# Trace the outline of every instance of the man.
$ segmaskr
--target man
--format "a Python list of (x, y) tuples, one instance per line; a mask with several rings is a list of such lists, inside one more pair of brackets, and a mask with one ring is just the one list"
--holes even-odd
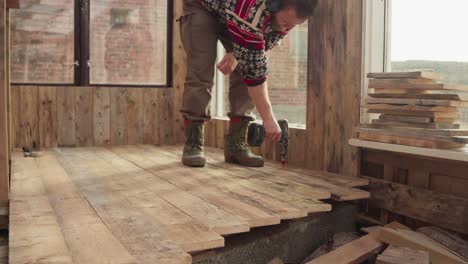
[(185, 119), (186, 141), (183, 152), (182, 163), (187, 166), (202, 167), (206, 164), (203, 149), (204, 123), (210, 119), (210, 107), (217, 51), (217, 41), (220, 40), (226, 50), (226, 55), (216, 67), (225, 75), (230, 75), (230, 87), (229, 91), (230, 111), (228, 115), (230, 119), (229, 133), (225, 139), (225, 162), (237, 163), (245, 166), (260, 167), (264, 165), (263, 158), (253, 154), (247, 142), (247, 133), (250, 122), (254, 120), (253, 110), (257, 109), (263, 121), (267, 139), (274, 141), (279, 141), (281, 134), (281, 130), (274, 115), (268, 95), (267, 82), (267, 63), (266, 52), (276, 46), (283, 37), (295, 26), (303, 23), (312, 15), (318, 0), (184, 0), (184, 14), (180, 19), (182, 40), (187, 56), (187, 73), (183, 97), (182, 110)]

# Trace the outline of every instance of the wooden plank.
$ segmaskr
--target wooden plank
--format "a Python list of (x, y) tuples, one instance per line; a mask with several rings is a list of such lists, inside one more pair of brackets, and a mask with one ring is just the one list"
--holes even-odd
[(399, 126), (395, 126), (376, 124), (361, 124), (361, 128), (365, 128), (382, 130), (391, 131), (402, 132), (419, 133), (423, 135), (428, 134), (432, 135), (447, 136), (468, 136), (468, 129), (437, 129), (425, 128), (406, 126), (407, 127)]
[(57, 146), (58, 128), (57, 117), (57, 112), (56, 87), (40, 87), (39, 90), (39, 130), (40, 144), (42, 148), (51, 148)]
[(123, 88), (112, 88), (111, 91), (111, 145), (123, 145), (127, 143), (127, 89)]
[(378, 256), (376, 264), (400, 264), (404, 263), (411, 264), (430, 264), (429, 252), (420, 250), (414, 250), (410, 248), (396, 246), (390, 245), (382, 254)]
[(391, 110), (404, 111), (425, 112), (447, 112), (451, 113), (454, 112), (458, 112), (458, 108), (454, 107), (446, 106), (431, 106), (409, 105), (401, 105), (381, 104), (368, 104), (363, 106), (363, 107), (368, 109), (383, 110)]
[(360, 132), (359, 137), (360, 140), (370, 141), (408, 146), (424, 148), (441, 149), (446, 149), (451, 148), (455, 149), (457, 148), (461, 148), (465, 146), (465, 144), (454, 143), (450, 142), (444, 142), (436, 140), (421, 139), (419, 138), (390, 135), (371, 133), (364, 132)]
[(101, 146), (106, 145), (110, 145), (111, 141), (111, 115), (110, 88), (105, 88), (97, 87), (93, 89), (93, 115), (94, 145)]
[(362, 128), (362, 127), (358, 129), (360, 133), (380, 135), (395, 136), (400, 137), (420, 139), (431, 140), (443, 142), (455, 143), (460, 144), (468, 144), (468, 137), (464, 136), (446, 136), (438, 135), (424, 131), (420, 131), (416, 130), (412, 131), (389, 131), (384, 129), (380, 129)]
[(19, 95), (19, 91), (18, 87), (13, 87), (12, 86), (10, 95), (11, 97), (11, 132), (10, 134), (11, 138), (10, 140), (11, 150), (12, 152), (14, 148), (16, 148), (20, 146), (19, 139), (20, 141), (20, 112), (19, 108), (20, 102)]
[[(332, 194), (332, 199), (341, 201), (348, 200), (352, 200), (365, 199), (369, 198), (369, 193), (359, 190), (336, 185), (322, 178), (308, 177), (290, 171), (267, 166), (262, 168), (250, 168), (237, 166), (223, 162), (222, 158), (212, 149), (208, 149), (206, 155), (208, 159), (208, 163), (213, 166), (224, 169), (230, 172), (235, 172), (237, 177), (244, 179), (248, 179), (250, 184), (255, 184), (256, 183), (266, 191), (269, 182), (273, 183), (278, 185), (277, 189), (281, 186), (287, 186), (286, 195), (294, 195), (287, 192), (289, 190), (296, 194), (300, 194), (304, 195), (304, 198), (309, 197), (313, 198), (315, 194), (310, 191), (311, 187)], [(274, 194), (277, 198), (279, 194)]]
[(94, 143), (93, 117), (93, 92), (92, 88), (86, 87), (77, 87), (75, 91), (75, 95), (76, 103), (75, 101), (76, 113), (75, 125), (76, 133), (76, 146), (92, 146)]
[(431, 121), (432, 121), (430, 117), (408, 116), (404, 116), (387, 114), (382, 114), (384, 115), (380, 115), (379, 120), (386, 121), (404, 122), (415, 123), (420, 123), (424, 124), (431, 123)]
[(144, 94), (143, 123), (143, 144), (153, 144), (158, 145), (160, 144), (159, 125), (159, 112), (158, 108), (159, 104), (159, 95), (160, 91), (157, 89), (145, 89)]
[(77, 187), (73, 183), (56, 158), (53, 152), (47, 152), (36, 160), (37, 167), (41, 178), (48, 198), (55, 213), (67, 245), (72, 255), (73, 263), (90, 263), (94, 262), (105, 263), (134, 263), (137, 261), (114, 236), (102, 221)]
[(8, 112), (8, 85), (6, 81), (8, 76), (6, 73), (7, 68), (6, 63), (6, 46), (5, 37), (7, 33), (7, 30), (5, 22), (7, 13), (6, 14), (5, 3), (3, 0), (0, 6), (0, 18), (1, 22), (0, 27), (0, 203), (4, 203), (8, 201), (9, 185), (9, 159), (10, 147), (8, 133), (9, 135)]
[[(157, 176), (182, 189), (234, 215), (240, 219), (249, 223), (251, 227), (275, 225), (280, 223), (280, 217), (243, 201), (228, 191), (212, 187), (202, 183), (196, 179), (198, 172), (190, 168), (184, 167), (178, 162), (174, 164), (174, 158), (168, 161), (160, 158), (158, 153), (154, 156), (143, 153), (142, 149), (128, 146), (124, 150), (112, 148), (114, 151), (123, 157), (135, 163), (142, 168)], [(145, 156), (148, 163), (144, 164), (141, 160)]]
[(332, 263), (337, 264), (358, 264), (363, 262), (370, 258), (371, 256), (380, 252), (385, 246), (371, 235), (366, 235), (343, 246), (327, 254), (307, 263), (308, 264), (328, 264)]
[(422, 234), (417, 233), (410, 230), (397, 230), (389, 228), (382, 228), (381, 233), (380, 231), (379, 239), (386, 243), (399, 246), (412, 248), (413, 249), (428, 251), (430, 255), (431, 263), (436, 264), (461, 264), (467, 263), (454, 254), (450, 252), (441, 246), (435, 243), (427, 237)]
[[(269, 181), (262, 177), (255, 177), (258, 175), (251, 175), (251, 177), (247, 174), (255, 174), (251, 171), (243, 172), (235, 171), (233, 164), (232, 167), (225, 167), (211, 166), (203, 172), (203, 176), (197, 175), (197, 179), (203, 181), (203, 184), (212, 184), (222, 189), (227, 188), (236, 194), (245, 196), (245, 201), (256, 200), (252, 205), (259, 205), (264, 209), (268, 210), (280, 216), (284, 219), (298, 218), (301, 215), (305, 216), (309, 213), (315, 213), (331, 210), (330, 206), (317, 201), (322, 197), (330, 198), (330, 193), (319, 190), (320, 191), (313, 190), (307, 186), (289, 181)], [(158, 153), (161, 153), (172, 159), (180, 159), (179, 151), (173, 148), (165, 147), (157, 149)], [(300, 208), (306, 211), (298, 213), (296, 210), (284, 206), (284, 204), (276, 202), (270, 202), (271, 198), (266, 200), (264, 195), (272, 197), (277, 200), (287, 203), (297, 208)], [(148, 148), (152, 156), (155, 150)]]
[(459, 108), (464, 107), (468, 107), (468, 102), (464, 101), (444, 100), (439, 100), (417, 99), (413, 99), (393, 98), (366, 98), (366, 103), (369, 104), (384, 104), (407, 105), (411, 105), (432, 106), (436, 106), (455, 107)]
[(113, 175), (119, 176), (119, 172), (100, 159), (90, 151), (80, 154), (79, 150), (67, 150), (65, 155), (59, 155), (58, 158), (66, 170), (70, 177), (81, 190), (91, 205), (102, 220), (113, 234), (137, 260), (138, 263), (171, 263), (175, 264), (184, 263), (191, 263), (191, 257), (161, 233), (163, 230), (158, 228), (154, 220), (144, 214), (135, 207), (131, 205), (125, 196), (121, 191), (127, 189), (124, 187), (119, 188), (119, 184), (115, 180)]
[(6, 8), (9, 9), (17, 9), (21, 8), (21, 1), (19, 0), (6, 0)]
[(374, 81), (370, 80), (369, 83), (369, 88), (380, 89), (384, 90), (385, 89), (393, 89), (416, 90), (443, 90), (464, 91), (468, 91), (468, 85), (436, 84), (412, 84), (402, 83), (396, 82), (392, 84), (379, 83), (378, 81)]
[[(145, 174), (141, 173), (151, 180), (146, 179), (145, 183), (150, 192), (155, 194), (174, 205), (199, 222), (221, 235), (226, 235), (246, 232), (250, 230), (248, 223), (239, 219), (223, 210), (173, 185), (159, 177), (149, 172)], [(151, 166), (153, 163), (145, 157), (135, 155), (131, 155), (130, 151), (125, 151), (125, 157), (123, 158), (131, 159), (132, 163), (120, 160), (119, 164), (114, 164), (114, 166), (119, 166), (123, 171), (134, 170), (136, 165), (143, 168)], [(123, 154), (119, 152), (117, 147), (112, 147), (111, 150), (115, 153), (119, 153), (119, 156), (124, 156)], [(134, 179), (141, 181), (139, 176)]]
[(389, 121), (377, 119), (373, 119), (375, 120), (372, 120), (372, 124), (379, 125), (383, 127), (407, 127), (425, 129), (461, 129), (465, 127), (467, 127), (460, 124), (444, 123), (419, 123), (407, 122)]
[(437, 227), (422, 227), (416, 231), (423, 234), (432, 240), (458, 256), (468, 262), (468, 242), (463, 239), (457, 234), (442, 229)]
[(76, 127), (75, 129), (76, 121), (75, 96), (76, 87), (61, 87), (56, 90), (57, 102), (57, 109), (58, 131), (58, 145), (71, 147), (76, 145)]
[(144, 105), (143, 107), (144, 89), (142, 88), (129, 88), (127, 91), (127, 144), (143, 144), (143, 113)]
[(397, 98), (410, 99), (433, 100), (443, 100), (464, 101), (468, 101), (468, 94), (445, 93), (428, 93), (424, 94), (404, 93), (397, 94), (393, 93), (371, 93), (367, 96), (374, 98)]
[(434, 118), (434, 123), (436, 118), (437, 119), (444, 118), (448, 119), (452, 119), (448, 121), (454, 121), (462, 116), (457, 112), (445, 112), (423, 111), (401, 110), (391, 109), (370, 109), (366, 112), (371, 113), (384, 114), (393, 115), (408, 116), (425, 117), (429, 117)]
[[(125, 160), (107, 150), (99, 148), (95, 149), (81, 149), (67, 152), (67, 155), (72, 155), (74, 159), (80, 160), (80, 155), (85, 155), (95, 159), (92, 163), (85, 161), (90, 166), (92, 170), (106, 170), (108, 173), (104, 179), (97, 178), (93, 179), (94, 183), (100, 185), (109, 199), (121, 200), (135, 209), (127, 214), (135, 213), (144, 217), (144, 220), (152, 224), (148, 230), (158, 230), (162, 238), (172, 241), (182, 249), (188, 252), (193, 252), (221, 247), (224, 246), (224, 239), (213, 231), (202, 225), (173, 205), (151, 192), (147, 187), (148, 182), (144, 177), (152, 177), (148, 173), (134, 165), (120, 165), (126, 163)], [(106, 209), (110, 206), (108, 202), (101, 203), (102, 199), (95, 201)], [(97, 209), (98, 214), (102, 212)]]
[(174, 118), (174, 112), (172, 111), (174, 96), (174, 91), (171, 89), (161, 89), (159, 96), (159, 126), (158, 124), (159, 129), (160, 143), (162, 145), (168, 145), (172, 144), (176, 140), (180, 140), (179, 138), (175, 138), (176, 134), (173, 133), (174, 129), (174, 124), (173, 126)]
[(413, 71), (415, 72), (391, 72), (373, 73), (369, 73), (367, 74), (367, 78), (383, 79), (390, 79), (394, 78), (399, 79), (403, 79), (407, 78), (414, 79), (429, 79), (440, 80), (444, 77), (439, 73), (433, 72)]
[(31, 148), (35, 145), (39, 146), (39, 117), (38, 88), (34, 87), (21, 87), (20, 90), (20, 147), (25, 146)]
[(431, 191), (375, 179), (369, 177), (370, 183), (368, 188), (372, 195), (370, 204), (377, 208), (382, 208), (398, 214), (413, 218), (422, 221), (445, 227), (463, 233), (468, 233), (468, 200), (454, 196), (436, 193)]
[(9, 245), (9, 263), (36, 263), (40, 262), (45, 263), (73, 263), (72, 256), (68, 249), (55, 213), (46, 194), (34, 159), (22, 157), (20, 152), (13, 153), (12, 168), (12, 178), (10, 208)]

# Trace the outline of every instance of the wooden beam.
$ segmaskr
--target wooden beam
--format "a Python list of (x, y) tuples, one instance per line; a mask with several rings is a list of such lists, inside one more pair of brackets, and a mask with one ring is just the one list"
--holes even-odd
[(384, 251), (377, 259), (376, 264), (399, 264), (403, 263), (408, 264), (430, 264), (429, 254), (427, 251), (417, 250), (411, 249), (411, 248), (395, 246), (392, 245)]
[(414, 188), (404, 185), (380, 180), (373, 178), (367, 177), (370, 182), (368, 189), (371, 193), (370, 205), (377, 208), (382, 208), (392, 212), (436, 225), (445, 227), (452, 230), (468, 234), (468, 200), (460, 197), (436, 193), (431, 191), (417, 188)]
[(8, 118), (7, 101), (7, 96), (6, 69), (6, 37), (5, 39), (6, 31), (6, 16), (5, 1), (1, 1), (0, 6), (0, 204), (4, 204), (8, 202), (9, 190), (9, 153), (10, 149), (8, 135), (8, 127), (7, 122)]
[(368, 79), (369, 78), (382, 79), (432, 79), (439, 80), (443, 78), (442, 74), (431, 72), (424, 72), (418, 71), (416, 72), (389, 72), (375, 73), (371, 73), (367, 74)]
[(308, 264), (331, 264), (329, 263), (338, 264), (356, 264), (361, 263), (366, 260), (373, 255), (379, 253), (384, 247), (383, 243), (380, 242), (371, 235), (366, 235), (343, 246), (319, 258), (307, 263)]
[(6, 8), (9, 9), (19, 9), (21, 5), (21, 1), (19, 0), (6, 0)]

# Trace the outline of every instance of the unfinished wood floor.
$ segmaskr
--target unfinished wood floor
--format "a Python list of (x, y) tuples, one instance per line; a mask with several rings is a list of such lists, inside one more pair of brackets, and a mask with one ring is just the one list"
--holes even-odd
[(297, 169), (282, 169), (279, 164), (270, 163), (264, 168), (246, 168), (224, 163), (220, 150), (208, 149), (208, 166), (198, 169), (183, 167), (180, 162), (181, 147), (172, 146), (164, 147), (142, 145), (105, 148), (60, 148), (44, 152), (40, 158), (24, 158), (20, 152), (14, 153), (12, 171), (10, 217), (10, 238), (9, 263), (159, 263), (172, 264), (191, 263), (190, 253), (224, 246), (224, 236), (248, 231), (252, 228), (279, 224), (281, 220), (301, 218), (311, 214), (330, 211), (332, 206), (319, 200), (327, 199), (342, 201), (369, 198), (369, 193), (352, 188), (369, 184), (366, 180)]

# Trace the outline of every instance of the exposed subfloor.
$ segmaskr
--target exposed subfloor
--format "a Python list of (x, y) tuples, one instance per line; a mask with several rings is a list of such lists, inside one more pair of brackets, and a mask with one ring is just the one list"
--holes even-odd
[[(98, 147), (80, 148), (59, 148), (44, 152), (39, 158), (24, 158), (20, 152), (14, 153), (11, 184), (9, 254), (10, 263), (156, 263), (169, 264), (192, 263), (191, 253), (219, 248), (225, 245), (224, 237), (247, 232), (254, 228), (276, 226), (282, 221), (299, 219), (305, 223), (304, 228), (313, 221), (317, 230), (335, 230), (326, 226), (322, 229), (315, 224), (331, 215), (332, 206), (323, 200), (348, 201), (369, 198), (368, 192), (352, 188), (367, 185), (367, 180), (298, 169), (282, 169), (279, 164), (269, 163), (263, 168), (247, 168), (224, 163), (219, 149), (207, 149), (208, 166), (198, 169), (183, 167), (180, 162), (181, 146), (158, 147), (147, 145), (102, 148)], [(215, 256), (210, 263), (228, 263), (234, 259), (220, 255), (217, 262)], [(307, 216), (324, 214), (315, 218)], [(317, 237), (324, 237), (319, 231)]]

